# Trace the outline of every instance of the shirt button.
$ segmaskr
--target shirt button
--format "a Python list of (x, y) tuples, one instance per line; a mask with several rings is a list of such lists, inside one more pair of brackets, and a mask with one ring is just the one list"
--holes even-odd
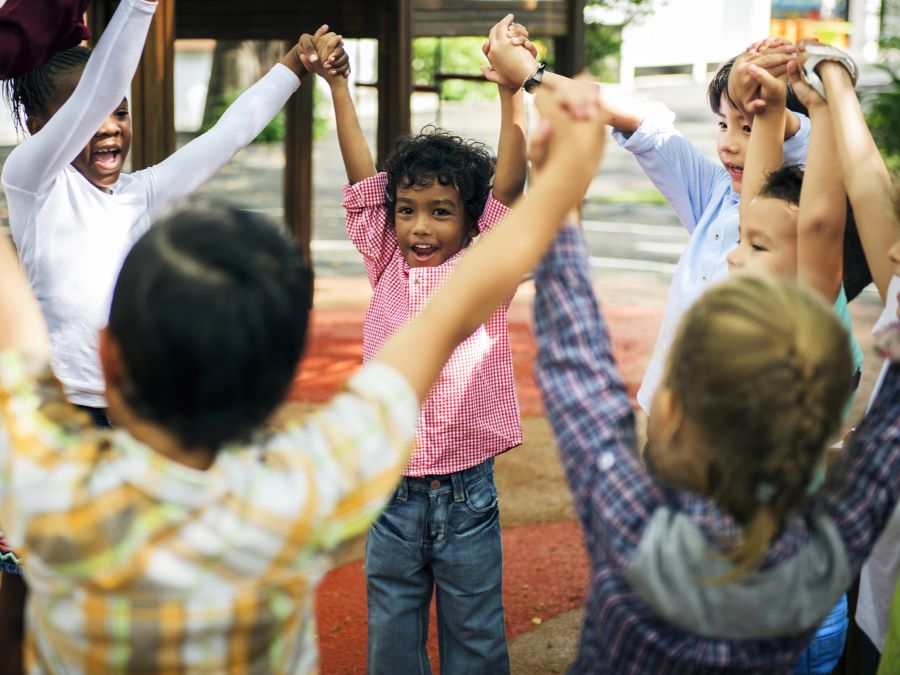
[(414, 285), (418, 285), (419, 283), (419, 278), (417, 277), (413, 277), (413, 283)]
[(704, 274), (701, 276), (701, 280), (705, 282), (706, 281), (708, 280), (708, 275)]
[(716, 233), (714, 237), (717, 242), (720, 238), (720, 233)]
[(438, 480), (432, 480), (430, 484), (430, 488), (432, 489), (436, 489), (440, 488), (441, 484), (442, 483)]

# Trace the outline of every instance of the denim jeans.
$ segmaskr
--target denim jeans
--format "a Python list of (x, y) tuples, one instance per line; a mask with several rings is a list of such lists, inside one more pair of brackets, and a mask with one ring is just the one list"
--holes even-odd
[(398, 675), (432, 673), (426, 649), (431, 597), (435, 595), (441, 673), (445, 675), (501, 675), (510, 671), (502, 602), (502, 556), (498, 506), (492, 459), (469, 469), (445, 476), (404, 477), (386, 510), (370, 529), (366, 542), (366, 569), (368, 612), (368, 673)]
[(836, 666), (843, 653), (849, 624), (847, 597), (845, 593), (826, 617), (818, 629), (813, 639), (803, 654), (794, 671), (794, 675), (826, 675), (832, 672)]

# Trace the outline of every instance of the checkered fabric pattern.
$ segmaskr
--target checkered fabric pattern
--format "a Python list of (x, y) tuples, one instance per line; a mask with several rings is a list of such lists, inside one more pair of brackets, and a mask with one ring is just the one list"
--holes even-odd
[[(535, 312), (539, 355), (537, 375), (582, 525), (591, 562), (591, 581), (578, 657), (570, 673), (644, 674), (649, 673), (790, 673), (813, 633), (775, 639), (736, 641), (709, 639), (684, 631), (655, 616), (626, 581), (625, 570), (638, 551), (645, 528), (659, 507), (686, 514), (714, 542), (714, 534), (733, 533), (736, 524), (707, 499), (662, 485), (647, 473), (636, 454), (631, 404), (614, 361), (603, 318), (595, 299), (583, 236), (576, 228), (565, 228), (535, 274), (536, 291)], [(875, 405), (856, 433), (842, 480), (822, 490), (822, 498), (789, 521), (771, 547), (765, 566), (769, 568), (791, 558), (810, 538), (806, 523), (823, 510), (837, 526), (846, 544), (851, 567), (856, 572), (867, 557), (900, 494), (900, 365), (892, 366)]]
[[(416, 438), (416, 452), (403, 473), (408, 476), (442, 475), (468, 469), (522, 442), (519, 408), (513, 372), (507, 321), (508, 301), (454, 351), (422, 407)], [(364, 360), (371, 359), (388, 337), (423, 309), (434, 292), (447, 281), (464, 251), (458, 253), (439, 266), (410, 268), (402, 256), (385, 204), (387, 173), (380, 174), (344, 188), (343, 205), (346, 209), (348, 233), (352, 242), (362, 254), (373, 294), (364, 323)], [(509, 210), (490, 194), (478, 224), (481, 233), (485, 233), (504, 218)]]
[(250, 446), (222, 448), (211, 468), (202, 472), (171, 461), (121, 431), (93, 430), (85, 416), (65, 406), (47, 374), (35, 383), (14, 353), (0, 356), (0, 519), (14, 549), (23, 552), (29, 596), (26, 660), (31, 673), (201, 672), (208, 673), (315, 673), (317, 665), (313, 603), (314, 589), (327, 567), (327, 552), (344, 539), (363, 532), (382, 509), (411, 450), (419, 405), (405, 378), (381, 363), (368, 364), (323, 410), (302, 420), (285, 410), (285, 423), (263, 433)]

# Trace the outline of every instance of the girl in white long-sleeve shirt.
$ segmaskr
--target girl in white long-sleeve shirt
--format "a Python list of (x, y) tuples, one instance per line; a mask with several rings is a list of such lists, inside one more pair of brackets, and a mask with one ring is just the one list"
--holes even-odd
[(127, 94), (157, 2), (145, 0), (123, 0), (93, 53), (81, 46), (61, 53), (25, 77), (10, 81), (6, 91), (16, 117), (24, 117), (31, 136), (11, 153), (2, 170), (2, 184), (7, 196), (12, 234), (31, 285), (41, 305), (50, 334), (53, 368), (71, 402), (91, 410), (97, 420), (105, 419), (104, 385), (97, 349), (97, 334), (107, 321), (111, 291), (124, 256), (162, 208), (199, 188), (242, 148), (250, 143), (283, 106), (306, 73), (299, 59), (299, 50), (309, 51), (313, 38), (332, 40), (331, 67), (345, 72), (348, 62), (338, 37), (321, 27), (314, 37), (306, 36), (271, 71), (250, 88), (230, 107), (215, 127), (157, 165), (128, 175), (121, 171), (132, 140)]

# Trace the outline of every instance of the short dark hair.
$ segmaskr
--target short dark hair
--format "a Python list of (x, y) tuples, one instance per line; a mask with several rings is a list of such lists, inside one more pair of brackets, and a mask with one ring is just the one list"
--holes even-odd
[(312, 273), (296, 247), (263, 216), (214, 202), (191, 200), (155, 224), (134, 246), (124, 261), (112, 298), (109, 330), (118, 343), (125, 371), (123, 394), (127, 403), (140, 416), (167, 429), (187, 447), (218, 449), (224, 443), (245, 440), (261, 426), (285, 397), (303, 351), (312, 296)]
[[(721, 114), (721, 99), (723, 94), (732, 106), (737, 107), (735, 103), (728, 94), (728, 80), (737, 56), (735, 56), (721, 65), (713, 77), (707, 89), (707, 96), (711, 111), (715, 114)], [(790, 110), (808, 116), (808, 109), (799, 101), (789, 84), (787, 96), (786, 107)]]
[[(844, 231), (843, 254), (843, 283), (846, 296), (849, 301), (855, 298), (873, 279), (865, 256), (855, 221), (853, 209), (848, 199), (846, 206), (847, 213)], [(774, 198), (799, 206), (804, 172), (799, 165), (788, 165), (771, 172), (766, 176), (766, 180), (760, 191), (760, 196)]]
[(788, 202), (794, 205), (799, 205), (804, 171), (800, 165), (785, 165), (766, 174), (765, 181), (760, 191), (760, 196), (772, 198)]
[(495, 162), (492, 151), (483, 143), (465, 139), (429, 125), (416, 135), (399, 139), (392, 153), (384, 162), (384, 170), (387, 174), (386, 201), (390, 220), (393, 224), (397, 188), (426, 188), (436, 181), (442, 185), (455, 187), (461, 196), (468, 225), (475, 225), (481, 216), (490, 191), (495, 168)]
[(59, 89), (62, 80), (69, 75), (82, 72), (92, 52), (88, 47), (79, 46), (55, 53), (46, 63), (22, 76), (6, 80), (3, 84), (3, 94), (9, 104), (13, 121), (17, 129), (24, 132), (24, 124), (27, 119), (36, 116), (47, 116), (50, 105), (58, 100), (61, 93)]

